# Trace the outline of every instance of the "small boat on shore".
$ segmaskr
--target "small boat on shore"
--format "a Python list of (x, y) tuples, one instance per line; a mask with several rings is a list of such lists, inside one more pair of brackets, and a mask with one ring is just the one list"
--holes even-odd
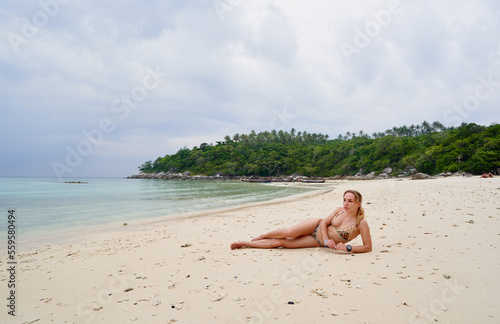
[(269, 179), (249, 179), (243, 178), (240, 180), (244, 182), (259, 183), (269, 183), (272, 181)]
[(323, 183), (326, 181), (324, 180), (320, 180), (304, 179), (300, 179), (297, 181), (304, 183)]

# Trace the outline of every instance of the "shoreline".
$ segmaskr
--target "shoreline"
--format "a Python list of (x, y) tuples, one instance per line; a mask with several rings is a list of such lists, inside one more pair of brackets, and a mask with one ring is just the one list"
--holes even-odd
[[(19, 257), (18, 316), (13, 323), (89, 322), (196, 323), (202, 313), (206, 323), (324, 323), (337, 319), (358, 323), (400, 323), (469, 322), (496, 323), (500, 318), (500, 280), (497, 275), (500, 265), (496, 258), (500, 244), (500, 210), (497, 206), (500, 190), (500, 179), (460, 178), (445, 178), (434, 180), (411, 181), (407, 180), (345, 181), (334, 182), (335, 187), (284, 198), (279, 201), (221, 210), (168, 221), (156, 220), (124, 231), (91, 233), (80, 242), (62, 246), (47, 246)], [(361, 191), (374, 245), (372, 253), (350, 254), (322, 248), (288, 249), (247, 249), (231, 250), (229, 244), (234, 241), (253, 237), (271, 229), (290, 226), (308, 217), (325, 217), (341, 204), (343, 192), (349, 188)], [(7, 278), (5, 258), (1, 258), (0, 280)], [(0, 321), (6, 318), (6, 309), (0, 316)], [(351, 244), (360, 244), (358, 237)], [(471, 241), (463, 238), (479, 238)]]
[(293, 174), (294, 175), (270, 176), (266, 177), (253, 175), (249, 176), (225, 175), (217, 174), (213, 176), (199, 175), (194, 175), (189, 171), (181, 173), (170, 172), (158, 172), (148, 173), (140, 172), (140, 173), (125, 177), (125, 179), (142, 180), (173, 180), (210, 181), (214, 180), (219, 181), (237, 181), (245, 179), (251, 179), (262, 180), (266, 179), (272, 182), (280, 182), (284, 180), (291, 182), (300, 182), (300, 179), (321, 180), (346, 180), (376, 180), (399, 179), (411, 179), (415, 180), (422, 179), (429, 179), (453, 177), (474, 177), (475, 175), (469, 173), (459, 172), (443, 172), (433, 176), (424, 173), (416, 172), (410, 175), (401, 173), (398, 177), (391, 175), (393, 172), (392, 168), (387, 168), (378, 173), (372, 172), (365, 174), (359, 173), (355, 175), (316, 176), (305, 176)]
[[(306, 197), (322, 194), (323, 191), (333, 191), (332, 182), (322, 184), (304, 185), (310, 188), (317, 188), (306, 192), (259, 202), (248, 203), (220, 208), (215, 208), (178, 214), (159, 216), (145, 219), (143, 218), (125, 221), (115, 221), (107, 224), (91, 225), (78, 229), (70, 229), (60, 230), (55, 233), (39, 235), (35, 235), (25, 239), (19, 240), (18, 243), (26, 248), (31, 252), (35, 249), (37, 244), (41, 244), (55, 246), (60, 246), (82, 242), (85, 238), (98, 233), (116, 233), (122, 231), (128, 232), (133, 231), (145, 226), (149, 226), (152, 224), (174, 222), (180, 220), (203, 216), (211, 216), (217, 214), (240, 210), (247, 208), (285, 203), (293, 198), (298, 199), (302, 199)], [(6, 248), (6, 244), (1, 241), (0, 249)], [(303, 185), (298, 182), (293, 185)]]

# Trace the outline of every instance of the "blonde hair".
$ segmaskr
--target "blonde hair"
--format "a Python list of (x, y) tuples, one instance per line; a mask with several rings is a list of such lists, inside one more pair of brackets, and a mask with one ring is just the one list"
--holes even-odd
[[(344, 196), (346, 195), (344, 194), (350, 193), (354, 195), (356, 203), (362, 203), (362, 196), (358, 191), (354, 190), (346, 190), (343, 195)], [(359, 225), (360, 221), (365, 218), (364, 208), (360, 205), (358, 208), (356, 220), (356, 226)]]

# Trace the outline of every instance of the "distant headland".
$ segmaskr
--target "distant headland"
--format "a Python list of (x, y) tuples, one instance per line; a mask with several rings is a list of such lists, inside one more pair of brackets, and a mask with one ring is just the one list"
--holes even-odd
[(291, 132), (271, 130), (258, 133), (253, 131), (249, 134), (235, 134), (213, 144), (202, 143), (199, 147), (181, 148), (177, 153), (158, 158), (154, 161), (148, 161), (139, 167), (140, 173), (129, 177), (133, 179), (233, 180), (244, 177), (269, 178), (305, 177), (315, 179), (367, 179), (409, 177), (427, 176), (499, 174), (500, 162), (497, 155), (500, 150), (500, 125), (483, 126), (472, 123), (464, 123), (458, 127), (445, 127), (440, 122), (429, 123), (424, 121), (421, 125), (397, 127), (369, 135), (363, 132), (340, 135), (335, 139), (320, 133), (297, 132), (292, 128)]

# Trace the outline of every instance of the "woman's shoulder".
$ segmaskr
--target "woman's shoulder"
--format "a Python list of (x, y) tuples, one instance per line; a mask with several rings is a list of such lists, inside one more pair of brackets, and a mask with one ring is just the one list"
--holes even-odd
[(364, 226), (368, 227), (368, 224), (365, 218), (364, 218), (360, 220), (357, 226), (360, 227), (366, 227)]

